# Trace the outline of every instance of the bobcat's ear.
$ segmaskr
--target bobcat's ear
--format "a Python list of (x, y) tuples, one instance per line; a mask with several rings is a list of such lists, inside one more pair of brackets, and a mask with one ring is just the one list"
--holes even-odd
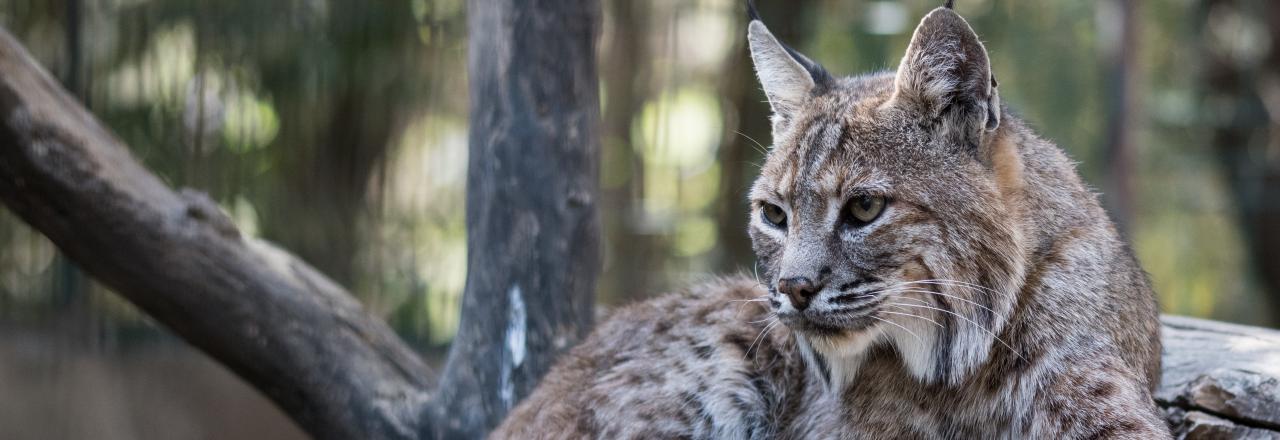
[(823, 87), (830, 81), (830, 76), (821, 66), (777, 40), (760, 19), (754, 8), (749, 5), (751, 20), (748, 26), (748, 40), (752, 59), (759, 79), (773, 111), (772, 121), (775, 133), (785, 126), (816, 88)]
[(927, 120), (944, 124), (944, 129), (961, 129), (961, 135), (981, 135), (981, 130), (992, 131), (998, 127), (1000, 111), (995, 82), (986, 50), (966, 21), (951, 9), (940, 7), (925, 16), (913, 34), (909, 47), (898, 69), (895, 81), (894, 102), (920, 112)]

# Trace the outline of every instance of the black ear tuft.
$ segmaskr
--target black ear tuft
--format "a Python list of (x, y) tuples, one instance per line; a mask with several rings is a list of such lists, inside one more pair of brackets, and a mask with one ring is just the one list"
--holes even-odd
[(954, 9), (954, 0), (946, 0), (944, 4), (944, 6), (948, 9)]
[(748, 17), (749, 21), (762, 21), (759, 13), (754, 3), (754, 0), (747, 0), (747, 7)]
[[(818, 87), (825, 87), (830, 84), (833, 79), (829, 72), (819, 64), (794, 49), (788, 45), (779, 41), (779, 43), (786, 52), (789, 55), (807, 71), (814, 82)], [(747, 9), (749, 22), (756, 21), (760, 21), (763, 25), (763, 21), (755, 4), (754, 0), (747, 0)]]
[(822, 66), (797, 51), (788, 45), (782, 44), (787, 53), (804, 67), (814, 82), (819, 87), (825, 87), (831, 84), (833, 79), (829, 72)]

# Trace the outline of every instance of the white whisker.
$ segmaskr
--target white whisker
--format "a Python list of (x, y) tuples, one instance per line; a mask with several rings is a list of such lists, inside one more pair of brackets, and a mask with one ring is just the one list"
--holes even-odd
[[(943, 325), (929, 318), (922, 316), (909, 313), (888, 311), (886, 310), (879, 311), (882, 313), (912, 317), (922, 319), (934, 324), (936, 326), (943, 329)], [(886, 306), (895, 306), (895, 304), (886, 304)]]
[[(775, 325), (766, 327), (764, 337), (767, 338), (770, 332), (775, 329), (782, 327), (779, 325)], [(779, 354), (775, 350), (773, 359), (770, 361), (769, 366), (765, 368), (771, 368), (773, 364), (777, 361)], [(781, 324), (779, 322), (774, 324)]]
[(968, 303), (986, 310), (994, 315), (998, 313), (988, 307), (968, 299), (962, 298), (957, 296), (935, 291), (926, 289), (902, 288), (887, 288), (882, 291), (918, 293), (932, 294), (951, 298)]
[(749, 356), (756, 344), (762, 340), (768, 330), (769, 330), (774, 326), (781, 322), (775, 318), (775, 319), (764, 327), (759, 334), (748, 347), (748, 348), (744, 354), (744, 361), (748, 355)]
[(923, 345), (925, 343), (921, 337), (915, 333), (903, 326), (888, 320), (872, 315), (868, 316), (877, 320), (897, 327), (901, 329), (914, 337)]
[(728, 303), (739, 303), (736, 311), (734, 316), (736, 320), (741, 314), (744, 306), (750, 303), (764, 303), (768, 301), (768, 297), (764, 296), (752, 298), (751, 299), (729, 300)]
[(966, 317), (957, 313), (939, 308), (925, 305), (903, 304), (897, 304), (904, 307), (917, 307), (935, 310), (953, 315), (969, 323), (989, 335), (993, 337), (993, 339), (1002, 344), (1020, 358), (1025, 359), (1018, 351), (1002, 339), (986, 328)]
[(896, 296), (892, 299), (897, 300), (905, 300), (910, 301), (921, 304), (929, 305), (930, 303), (927, 302), (921, 299), (909, 297), (901, 296)]
[(927, 279), (925, 280), (917, 280), (900, 283), (899, 285), (922, 284), (937, 285), (957, 287), (963, 287), (981, 291), (992, 294), (999, 294), (999, 292), (993, 289), (983, 286), (971, 283), (956, 280), (936, 279)]
[(763, 155), (768, 155), (767, 148), (757, 141), (751, 137), (740, 131), (734, 130), (736, 134), (740, 135), (749, 140), (757, 146), (757, 151)]

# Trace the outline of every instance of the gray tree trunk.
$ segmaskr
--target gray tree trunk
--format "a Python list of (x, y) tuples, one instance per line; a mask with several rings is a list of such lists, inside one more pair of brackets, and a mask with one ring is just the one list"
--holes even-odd
[(435, 426), (441, 438), (479, 437), (498, 424), (507, 411), (528, 394), (562, 351), (576, 344), (591, 327), (595, 283), (600, 267), (600, 230), (596, 206), (598, 199), (599, 104), (595, 46), (600, 14), (598, 0), (472, 0), (468, 2), (470, 95), (471, 99), (467, 198), (468, 272), (459, 331), (453, 343), (438, 395), (442, 400)]

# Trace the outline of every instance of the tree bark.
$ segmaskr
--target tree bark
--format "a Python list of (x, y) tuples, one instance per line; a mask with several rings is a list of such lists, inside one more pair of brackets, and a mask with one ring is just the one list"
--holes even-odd
[(595, 48), (600, 13), (598, 0), (545, 1), (503, 0), (472, 0), (468, 2), (470, 96), (470, 150), (467, 187), (468, 273), (462, 306), (462, 319), (441, 382), (440, 397), (442, 401), (435, 425), (440, 438), (477, 438), (498, 424), (509, 409), (531, 391), (559, 353), (577, 343), (591, 327), (596, 278), (600, 267), (599, 221), (597, 212), (599, 103)]
[(1167, 411), (1170, 424), (1179, 438), (1198, 439), (1280, 439), (1280, 353), (1280, 332), (1272, 330), (1177, 316), (1163, 316), (1164, 347), (1162, 380), (1154, 398)]

